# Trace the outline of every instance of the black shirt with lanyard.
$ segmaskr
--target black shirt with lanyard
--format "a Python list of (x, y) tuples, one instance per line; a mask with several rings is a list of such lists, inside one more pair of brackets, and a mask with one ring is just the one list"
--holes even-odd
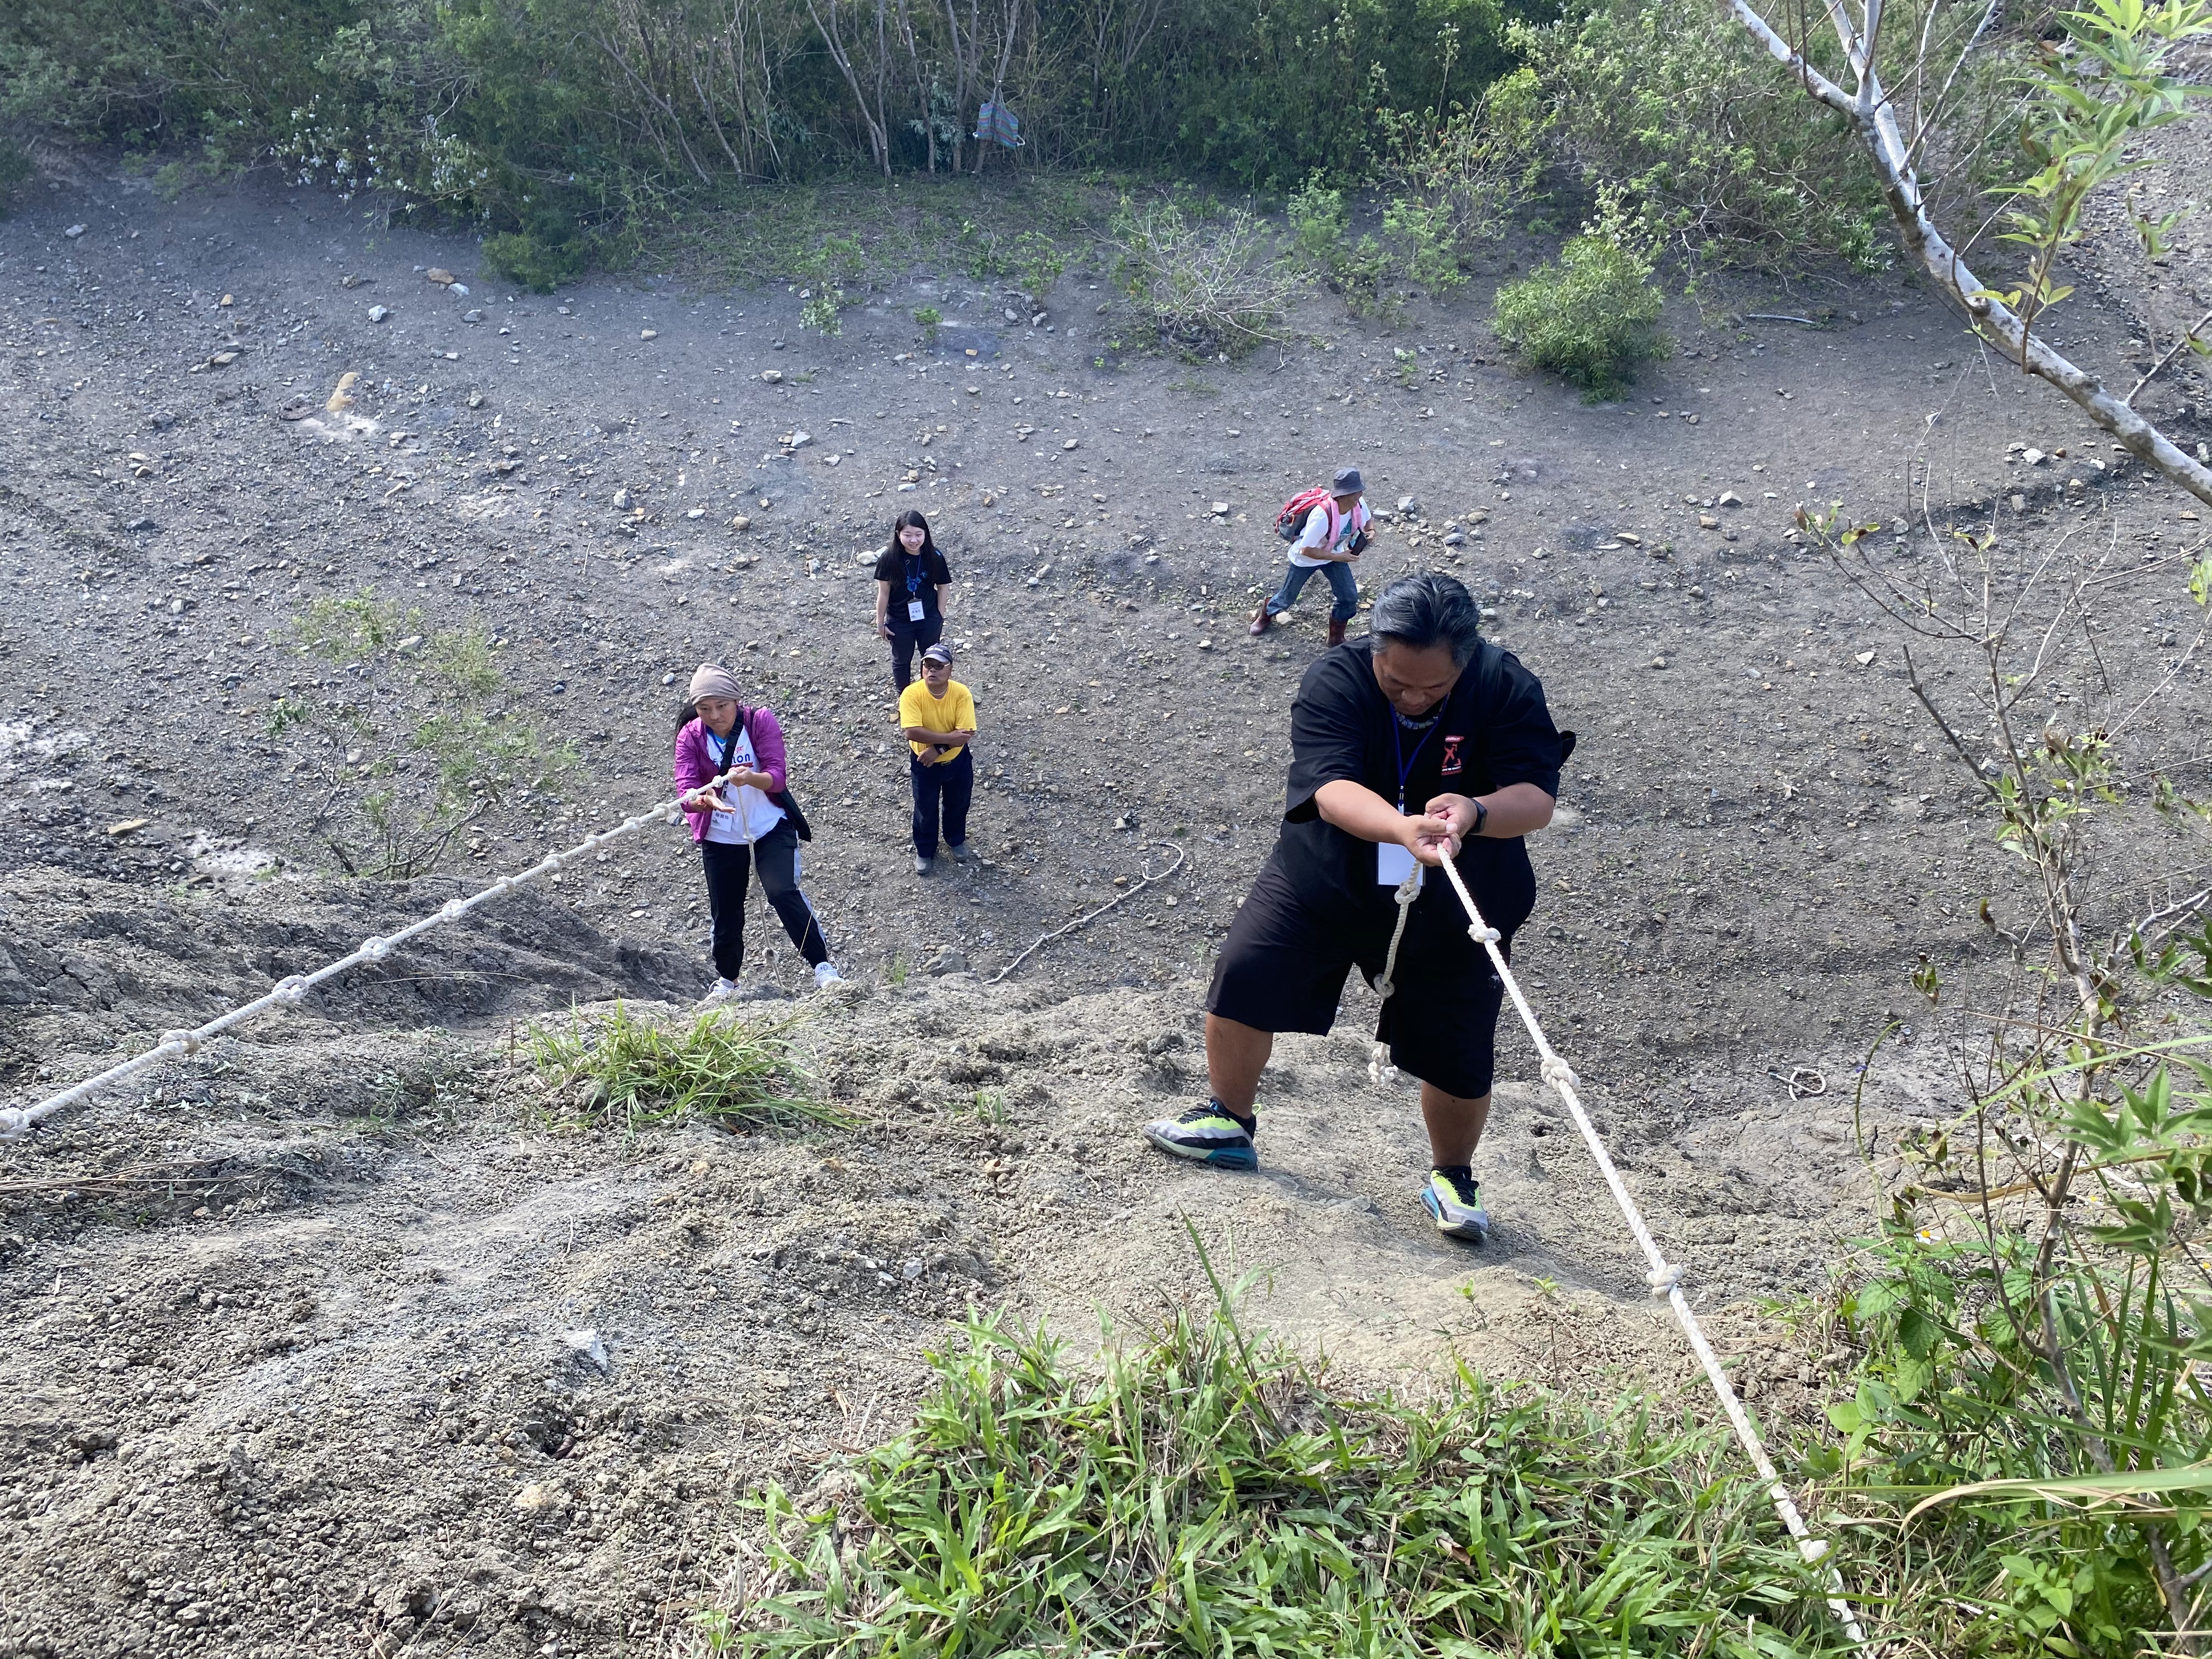
[(875, 580), (887, 583), (892, 589), (886, 620), (895, 629), (912, 628), (940, 617), (937, 587), (950, 583), (950, 570), (941, 554), (933, 549), (920, 554), (907, 554), (902, 547), (895, 546), (880, 556), (875, 568)]
[[(1395, 889), (1413, 866), (1411, 854), (1401, 847), (1368, 842), (1322, 819), (1316, 797), (1324, 784), (1341, 779), (1357, 781), (1406, 812), (1418, 814), (1439, 793), (1483, 796), (1511, 784), (1529, 781), (1557, 799), (1561, 767), (1575, 740), (1553, 726), (1540, 681), (1510, 653), (1483, 641), (1443, 702), (1430, 714), (1409, 720), (1397, 713), (1374, 679), (1370, 639), (1325, 653), (1306, 672), (1291, 715), (1292, 750), (1284, 825), (1270, 863), (1288, 878), (1299, 900), (1356, 925), (1390, 921)], [(1456, 863), (1486, 919), (1508, 933), (1525, 920), (1534, 902), (1534, 873), (1522, 838), (1483, 837), (1466, 840)], [(1425, 882), (1419, 904), (1457, 903), (1446, 882), (1438, 877)]]

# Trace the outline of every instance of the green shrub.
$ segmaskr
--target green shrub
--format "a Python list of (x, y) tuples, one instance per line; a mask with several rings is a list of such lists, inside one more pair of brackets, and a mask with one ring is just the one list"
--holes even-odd
[(489, 236), (483, 245), (483, 256), (493, 269), (534, 293), (549, 294), (581, 276), (590, 262), (592, 243), (569, 216), (549, 210), (532, 214), (526, 228)]
[[(1544, 27), (1515, 26), (1511, 36), (1536, 85), (1553, 149), (1589, 187), (1612, 185), (1672, 252), (1693, 262), (1786, 270), (1838, 258), (1862, 270), (1879, 269), (1888, 261), (1887, 212), (1869, 169), (1852, 149), (1840, 118), (1816, 107), (1723, 9), (1700, 0), (1603, 0)], [(1883, 40), (1911, 43), (1921, 24), (1909, 11), (1891, 11)], [(1977, 119), (1981, 100), (1967, 100), (1960, 118)]]
[(1158, 343), (1188, 358), (1234, 357), (1276, 336), (1275, 330), (1301, 283), (1298, 276), (1273, 257), (1269, 237), (1254, 216), (1237, 209), (1208, 224), (1172, 201), (1139, 207), (1126, 199), (1112, 226), (1121, 248), (1116, 274), (1142, 319)]
[(352, 597), (317, 599), (292, 623), (295, 651), (337, 666), (350, 695), (339, 699), (285, 697), (273, 705), (266, 728), (273, 739), (298, 728), (308, 736), (306, 752), (331, 792), (307, 824), (349, 875), (405, 880), (439, 867), (462, 832), (524, 796), (554, 797), (580, 766), (574, 750), (510, 706), (493, 640), (478, 622), (445, 630), (429, 629), (422, 613), (362, 590)]
[(1555, 373), (1582, 389), (1590, 402), (1618, 394), (1642, 363), (1665, 356), (1668, 347), (1657, 327), (1663, 298), (1652, 283), (1650, 262), (1607, 232), (1592, 229), (1568, 242), (1558, 260), (1498, 290), (1492, 319), (1492, 331), (1528, 366)]
[(7, 216), (14, 193), (32, 177), (35, 169), (32, 157), (26, 148), (4, 134), (0, 134), (0, 218)]

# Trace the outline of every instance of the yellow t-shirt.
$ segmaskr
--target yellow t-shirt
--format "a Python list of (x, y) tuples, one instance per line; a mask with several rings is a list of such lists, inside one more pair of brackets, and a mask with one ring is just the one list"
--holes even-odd
[[(905, 688), (899, 698), (899, 721), (902, 729), (915, 727), (941, 732), (978, 730), (974, 702), (969, 688), (957, 681), (949, 681), (943, 698), (933, 696), (926, 683), (918, 679)], [(947, 763), (964, 751), (964, 745), (947, 751), (936, 761), (925, 761), (926, 764)], [(914, 756), (923, 757), (929, 746), (920, 743), (909, 743)]]

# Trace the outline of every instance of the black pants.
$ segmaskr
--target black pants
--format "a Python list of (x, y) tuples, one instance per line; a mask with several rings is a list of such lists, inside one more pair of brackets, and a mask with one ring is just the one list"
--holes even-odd
[(973, 793), (974, 769), (972, 752), (964, 749), (955, 760), (927, 767), (909, 751), (909, 766), (914, 808), (912, 824), (914, 844), (918, 855), (927, 859), (935, 856), (939, 845), (940, 808), (944, 841), (953, 848), (963, 847), (967, 839), (967, 819)]
[(902, 691), (913, 680), (913, 659), (917, 648), (925, 648), (939, 641), (943, 628), (942, 617), (929, 617), (918, 623), (895, 620), (888, 622), (893, 655), (892, 678), (894, 691)]
[(708, 842), (700, 842), (708, 890), (713, 928), (713, 953), (717, 972), (724, 979), (737, 980), (743, 966), (744, 913), (751, 866), (757, 854), (763, 892), (796, 947), (811, 966), (830, 959), (819, 922), (799, 886), (799, 843), (795, 830), (787, 817), (749, 848), (743, 844)]

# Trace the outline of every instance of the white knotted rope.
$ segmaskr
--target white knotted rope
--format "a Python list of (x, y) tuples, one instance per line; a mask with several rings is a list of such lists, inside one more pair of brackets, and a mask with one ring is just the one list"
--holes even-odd
[[(1668, 1303), (1741, 1443), (1768, 1490), (1772, 1504), (1807, 1563), (1818, 1563), (1829, 1553), (1826, 1541), (1814, 1536), (1775, 1467), (1680, 1287), (1681, 1268), (1665, 1259), (1578, 1097), (1579, 1079), (1548, 1041), (1508, 963), (1500, 934), (1486, 924), (1452, 860), (1440, 862), (1469, 919), (1468, 936), (1485, 948), (1540, 1057), (1542, 1079), (1561, 1097), (1650, 1268), (1646, 1277), (1653, 1296)], [(1828, 1605), (1855, 1644), (1864, 1645), (1865, 1634), (1847, 1601), (1841, 1575), (1831, 1565)], [(1399, 891), (1400, 915), (1379, 990), (1386, 998), (1390, 990), (1389, 978), (1411, 901), (1406, 889), (1418, 890), (1419, 869)]]
[[(1423, 866), (1417, 862), (1411, 874), (1394, 891), (1394, 900), (1399, 910), (1382, 971), (1372, 988), (1385, 1002), (1395, 992), (1395, 966), (1412, 905), (1423, 888)], [(1377, 1040), (1371, 1046), (1369, 1069), (1371, 1085), (1379, 1089), (1396, 1081), (1400, 1072), (1389, 1060), (1389, 1046)]]
[[(645, 810), (566, 850), (552, 853), (523, 871), (501, 877), (470, 897), (452, 899), (434, 911), (389, 936), (368, 938), (352, 952), (307, 974), (288, 975), (264, 994), (191, 1030), (168, 1031), (155, 1047), (27, 1108), (0, 1108), (0, 1142), (19, 1139), (40, 1121), (112, 1085), (167, 1061), (196, 1054), (205, 1042), (270, 1010), (298, 1008), (309, 991), (359, 965), (383, 962), (396, 948), (438, 927), (459, 920), (479, 906), (512, 893), (527, 883), (557, 872), (584, 856), (656, 823), (680, 823), (687, 794)], [(699, 787), (702, 791), (718, 789), (744, 767), (727, 770)]]

